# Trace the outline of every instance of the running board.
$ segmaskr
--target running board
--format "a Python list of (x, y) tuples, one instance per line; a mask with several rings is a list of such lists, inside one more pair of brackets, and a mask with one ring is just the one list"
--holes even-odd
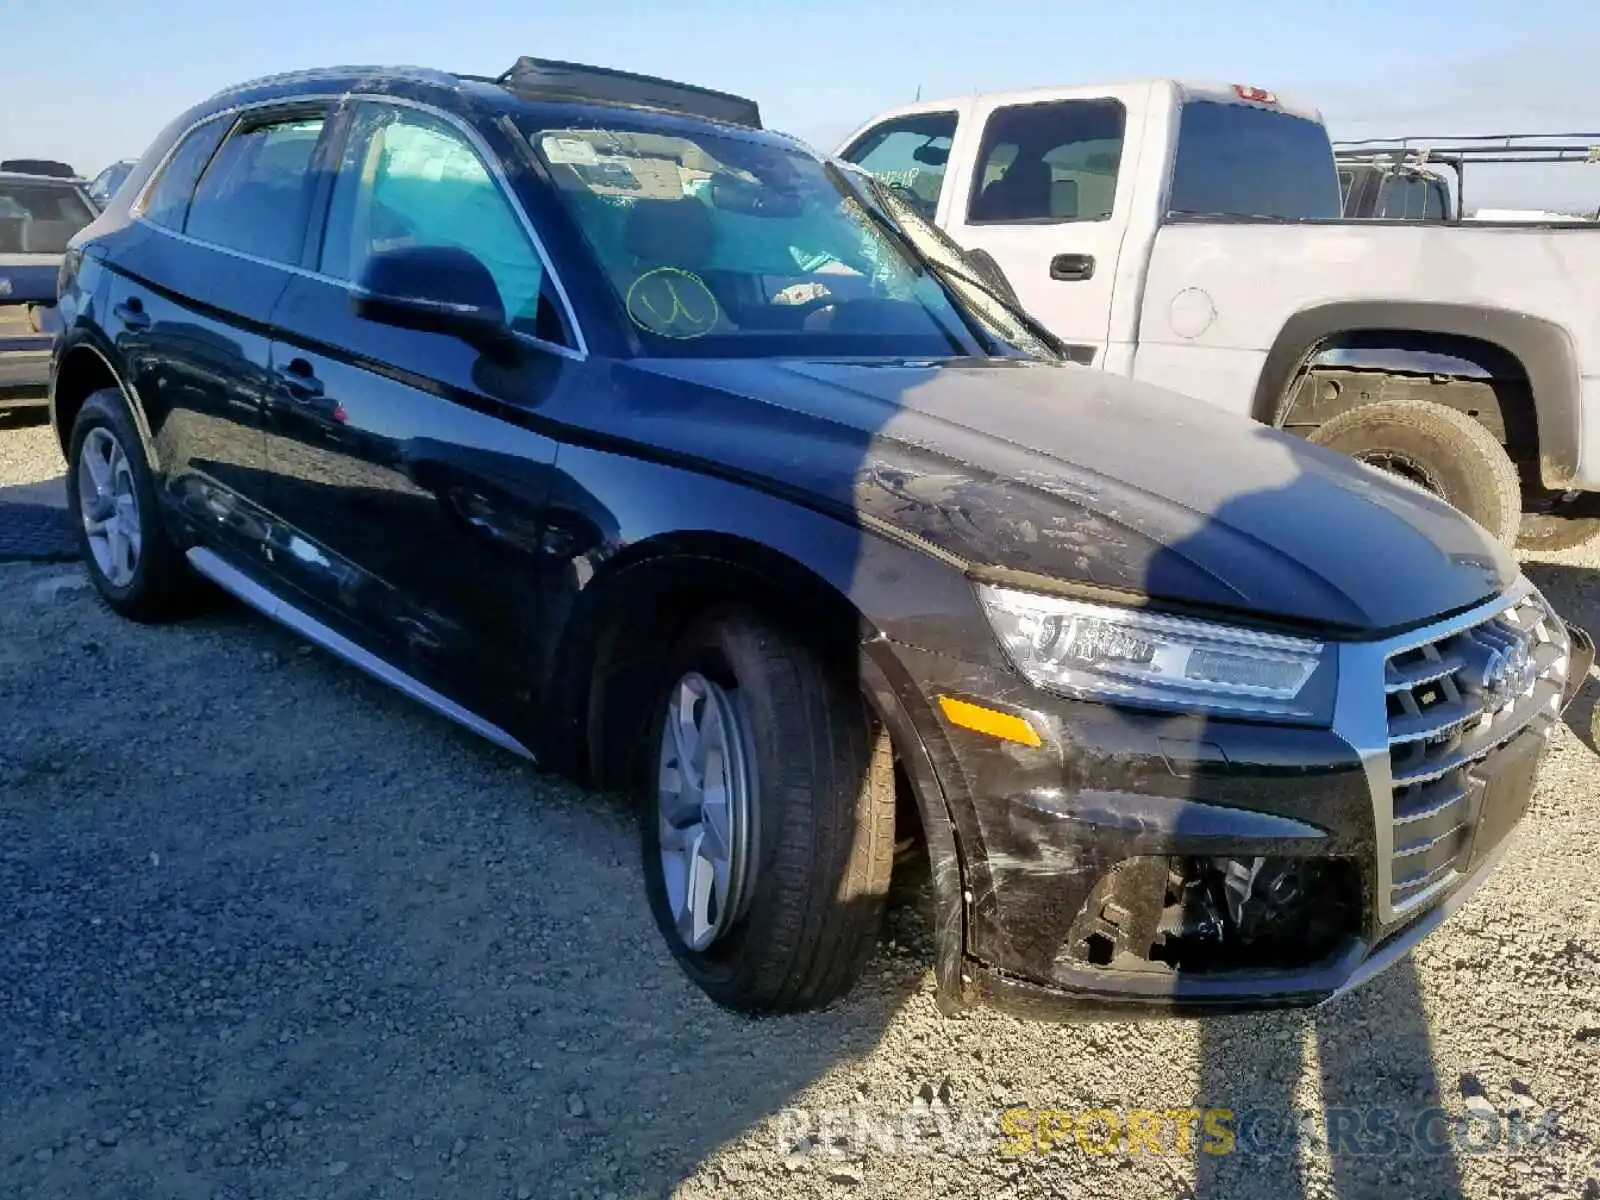
[(190, 548), (186, 557), (194, 570), (257, 611), (383, 683), (416, 700), (433, 711), (493, 743), (531, 761), (535, 756), (511, 735), (376, 656), (255, 582), (204, 547)]

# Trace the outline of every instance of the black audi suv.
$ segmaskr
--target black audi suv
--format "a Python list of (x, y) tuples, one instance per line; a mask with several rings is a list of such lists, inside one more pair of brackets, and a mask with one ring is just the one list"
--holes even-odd
[(210, 583), (508, 750), (638, 799), (646, 890), (660, 929), (686, 971), (719, 1003), (756, 1012), (816, 1007), (844, 993), (872, 953), (897, 850), (923, 845), (931, 868), (939, 993), (948, 1009), (985, 1001), (1032, 1013), (1209, 1011), (1320, 1002), (1394, 961), (1485, 879), (1528, 801), (1543, 750), (1586, 652), (1489, 535), (1425, 492), (1202, 403), (1063, 362), (1061, 349), (955, 246), (886, 193), (762, 125), (756, 104), (724, 93), (593, 68), (526, 59), (494, 79), (407, 69), (328, 69), (248, 82), (185, 112), (163, 132), (63, 264), (50, 400), (86, 561), (104, 601), (139, 621), (188, 612)]

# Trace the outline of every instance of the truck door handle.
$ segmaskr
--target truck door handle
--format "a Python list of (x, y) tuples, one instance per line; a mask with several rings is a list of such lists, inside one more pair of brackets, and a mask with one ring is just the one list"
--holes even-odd
[(113, 314), (129, 331), (145, 331), (152, 325), (152, 319), (145, 311), (141, 300), (137, 297), (130, 297), (113, 307)]
[(321, 380), (317, 378), (310, 363), (302, 358), (295, 358), (285, 365), (275, 369), (275, 373), (285, 389), (292, 398), (301, 401), (316, 399), (324, 395), (324, 386)]
[(1057, 255), (1050, 260), (1049, 271), (1052, 280), (1061, 281), (1086, 281), (1092, 279), (1095, 268), (1095, 260), (1092, 255), (1067, 253)]

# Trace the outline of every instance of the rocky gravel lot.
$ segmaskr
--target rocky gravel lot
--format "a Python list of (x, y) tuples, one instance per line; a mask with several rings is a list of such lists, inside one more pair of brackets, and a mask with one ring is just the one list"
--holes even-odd
[[(990, 1014), (948, 1021), (934, 1011), (923, 897), (907, 883), (866, 982), (833, 1011), (755, 1023), (718, 1011), (682, 978), (655, 933), (642, 897), (632, 821), (619, 803), (554, 782), (236, 608), (163, 629), (131, 626), (108, 615), (75, 567), (0, 565), (0, 1195), (23, 1197), (833, 1197), (1451, 1197), (1600, 1196), (1600, 765), (1588, 743), (1592, 694), (1579, 698), (1547, 764), (1535, 806), (1497, 877), (1410, 961), (1316, 1014), (1083, 1026), (1029, 1024)], [(1091, 1153), (1070, 1134), (1049, 1153), (1008, 1154), (996, 1112), (1014, 1106), (1049, 1110), (1212, 1109), (1382, 1113), (1406, 1131), (1431, 1107), (1469, 1116), (1474, 1152), (1334, 1154), (1309, 1134), (1299, 1152), (1210, 1154), (1167, 1133), (1163, 1153)], [(1600, 550), (1529, 565), (1567, 614), (1600, 630)], [(47, 481), (61, 469), (43, 430), (0, 428), (0, 485)], [(1556, 1131), (1548, 1141), (1509, 1147), (1512, 1113)]]

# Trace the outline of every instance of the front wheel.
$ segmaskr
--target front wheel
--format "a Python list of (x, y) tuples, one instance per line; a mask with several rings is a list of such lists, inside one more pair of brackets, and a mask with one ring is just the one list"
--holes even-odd
[(642, 844), (648, 896), (656, 922), (684, 970), (716, 1003), (746, 1012), (797, 1011), (820, 1007), (849, 991), (875, 948), (889, 885), (894, 851), (894, 773), (887, 733), (872, 720), (858, 690), (806, 646), (753, 613), (731, 608), (705, 618), (680, 640), (663, 665), (640, 771)]
[(1495, 437), (1482, 425), (1463, 412), (1421, 399), (1382, 400), (1345, 411), (1316, 430), (1308, 440), (1385, 470), (1435, 494), (1468, 516), (1508, 547), (1516, 540), (1521, 522), (1521, 488), (1515, 466)]

